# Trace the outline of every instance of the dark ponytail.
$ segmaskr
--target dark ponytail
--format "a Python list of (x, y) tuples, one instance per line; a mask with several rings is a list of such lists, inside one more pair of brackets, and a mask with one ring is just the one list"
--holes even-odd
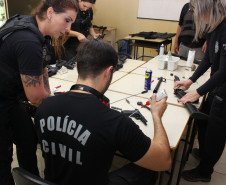
[(79, 9), (78, 4), (76, 0), (42, 0), (38, 6), (34, 9), (32, 11), (31, 15), (34, 16), (39, 16), (37, 17), (41, 20), (44, 20), (46, 17), (47, 8), (52, 7), (55, 12), (58, 13), (62, 13), (66, 11), (66, 9), (74, 9), (77, 13)]
[(95, 4), (96, 0), (82, 0), (80, 1), (88, 2), (92, 4)]

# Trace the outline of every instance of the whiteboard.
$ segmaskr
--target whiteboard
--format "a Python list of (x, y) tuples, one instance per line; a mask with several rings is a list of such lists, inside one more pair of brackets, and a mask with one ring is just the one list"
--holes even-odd
[(180, 14), (183, 7), (189, 0), (139, 0), (138, 17), (139, 18), (155, 19), (162, 20), (179, 21)]

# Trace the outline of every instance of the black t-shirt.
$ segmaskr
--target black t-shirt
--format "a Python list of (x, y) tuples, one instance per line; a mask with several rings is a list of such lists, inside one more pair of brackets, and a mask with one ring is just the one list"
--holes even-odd
[[(23, 92), (23, 88), (22, 83), (20, 78), (20, 74), (38, 76), (42, 74), (43, 66), (43, 53), (42, 44), (40, 38), (33, 32), (27, 29), (22, 30), (18, 30), (10, 35), (1, 43), (0, 48), (0, 80), (1, 88), (5, 89), (10, 88), (10, 92), (12, 92), (11, 97), (12, 99), (17, 97), (18, 93)], [(34, 18), (30, 17), (30, 21), (37, 26), (37, 22)], [(5, 96), (0, 95), (0, 100)]]
[(72, 23), (71, 30), (76, 31), (82, 33), (86, 36), (88, 36), (89, 32), (89, 29), (92, 25), (91, 21), (93, 20), (93, 12), (92, 8), (88, 9), (87, 11), (83, 11), (79, 10), (78, 14), (74, 23)]
[(193, 11), (188, 9), (190, 8), (190, 3), (186, 3), (183, 7), (181, 11), (179, 22), (179, 24), (182, 28), (182, 32), (184, 28), (185, 30), (189, 29), (187, 30), (191, 29), (194, 30), (194, 35), (182, 35), (184, 36), (180, 35), (179, 38), (179, 42), (181, 42), (188, 47), (193, 48), (197, 48), (202, 47), (205, 42), (205, 39), (204, 38), (199, 40), (199, 42), (195, 42), (194, 40), (195, 32), (195, 24), (193, 19), (193, 24), (194, 24), (192, 28), (188, 28), (190, 27), (184, 23), (186, 23), (185, 21), (185, 17), (188, 13), (192, 13), (193, 15)]
[[(81, 33), (86, 37), (89, 35), (89, 29), (92, 25), (91, 21), (93, 20), (93, 12), (92, 8), (91, 8), (86, 11), (81, 11), (79, 8), (78, 14), (74, 23), (72, 23), (71, 28), (72, 31), (75, 31)], [(78, 45), (79, 41), (77, 38), (78, 37), (69, 37), (67, 41), (64, 46), (67, 48), (76, 47)]]
[(190, 79), (194, 82), (201, 76), (211, 67), (211, 76), (209, 80), (199, 88), (198, 87), (197, 92), (201, 95), (203, 95), (215, 89), (217, 94), (221, 97), (225, 99), (226, 99), (226, 74), (225, 76), (226, 68), (226, 19), (224, 19), (222, 23), (212, 32), (208, 34), (207, 35), (207, 48), (206, 53), (204, 58), (195, 72)]
[(183, 7), (181, 11), (179, 22), (179, 25), (182, 26), (183, 25), (184, 17), (187, 13), (189, 9), (189, 3), (186, 3)]
[(132, 162), (136, 161), (143, 157), (150, 147), (151, 141), (139, 128), (131, 119), (120, 113), (111, 109), (98, 100), (94, 95), (81, 93), (67, 92), (68, 93), (45, 99), (38, 109), (35, 118), (35, 123), (39, 139), (41, 143), (43, 154), (45, 161), (45, 175), (46, 179), (58, 184), (69, 185), (75, 184), (78, 185), (108, 185), (108, 171), (111, 165), (114, 154), (118, 150)]

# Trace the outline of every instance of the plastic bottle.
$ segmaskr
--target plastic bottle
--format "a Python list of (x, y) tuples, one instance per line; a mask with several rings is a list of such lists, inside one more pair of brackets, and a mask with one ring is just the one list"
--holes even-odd
[(160, 47), (160, 51), (159, 54), (160, 56), (164, 55), (164, 45), (163, 43)]
[(172, 60), (172, 56), (171, 51), (168, 51), (168, 61), (171, 61)]
[(195, 56), (195, 50), (190, 49), (188, 54), (186, 66), (189, 67), (191, 67), (193, 64)]

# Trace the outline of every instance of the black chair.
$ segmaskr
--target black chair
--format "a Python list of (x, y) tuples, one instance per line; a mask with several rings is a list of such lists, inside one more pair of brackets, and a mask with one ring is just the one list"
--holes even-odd
[(17, 185), (57, 185), (53, 183), (52, 183), (41, 178), (35, 175), (34, 175), (27, 171), (22, 168), (18, 167), (17, 168), (13, 168), (12, 173), (14, 180), (16, 184)]

